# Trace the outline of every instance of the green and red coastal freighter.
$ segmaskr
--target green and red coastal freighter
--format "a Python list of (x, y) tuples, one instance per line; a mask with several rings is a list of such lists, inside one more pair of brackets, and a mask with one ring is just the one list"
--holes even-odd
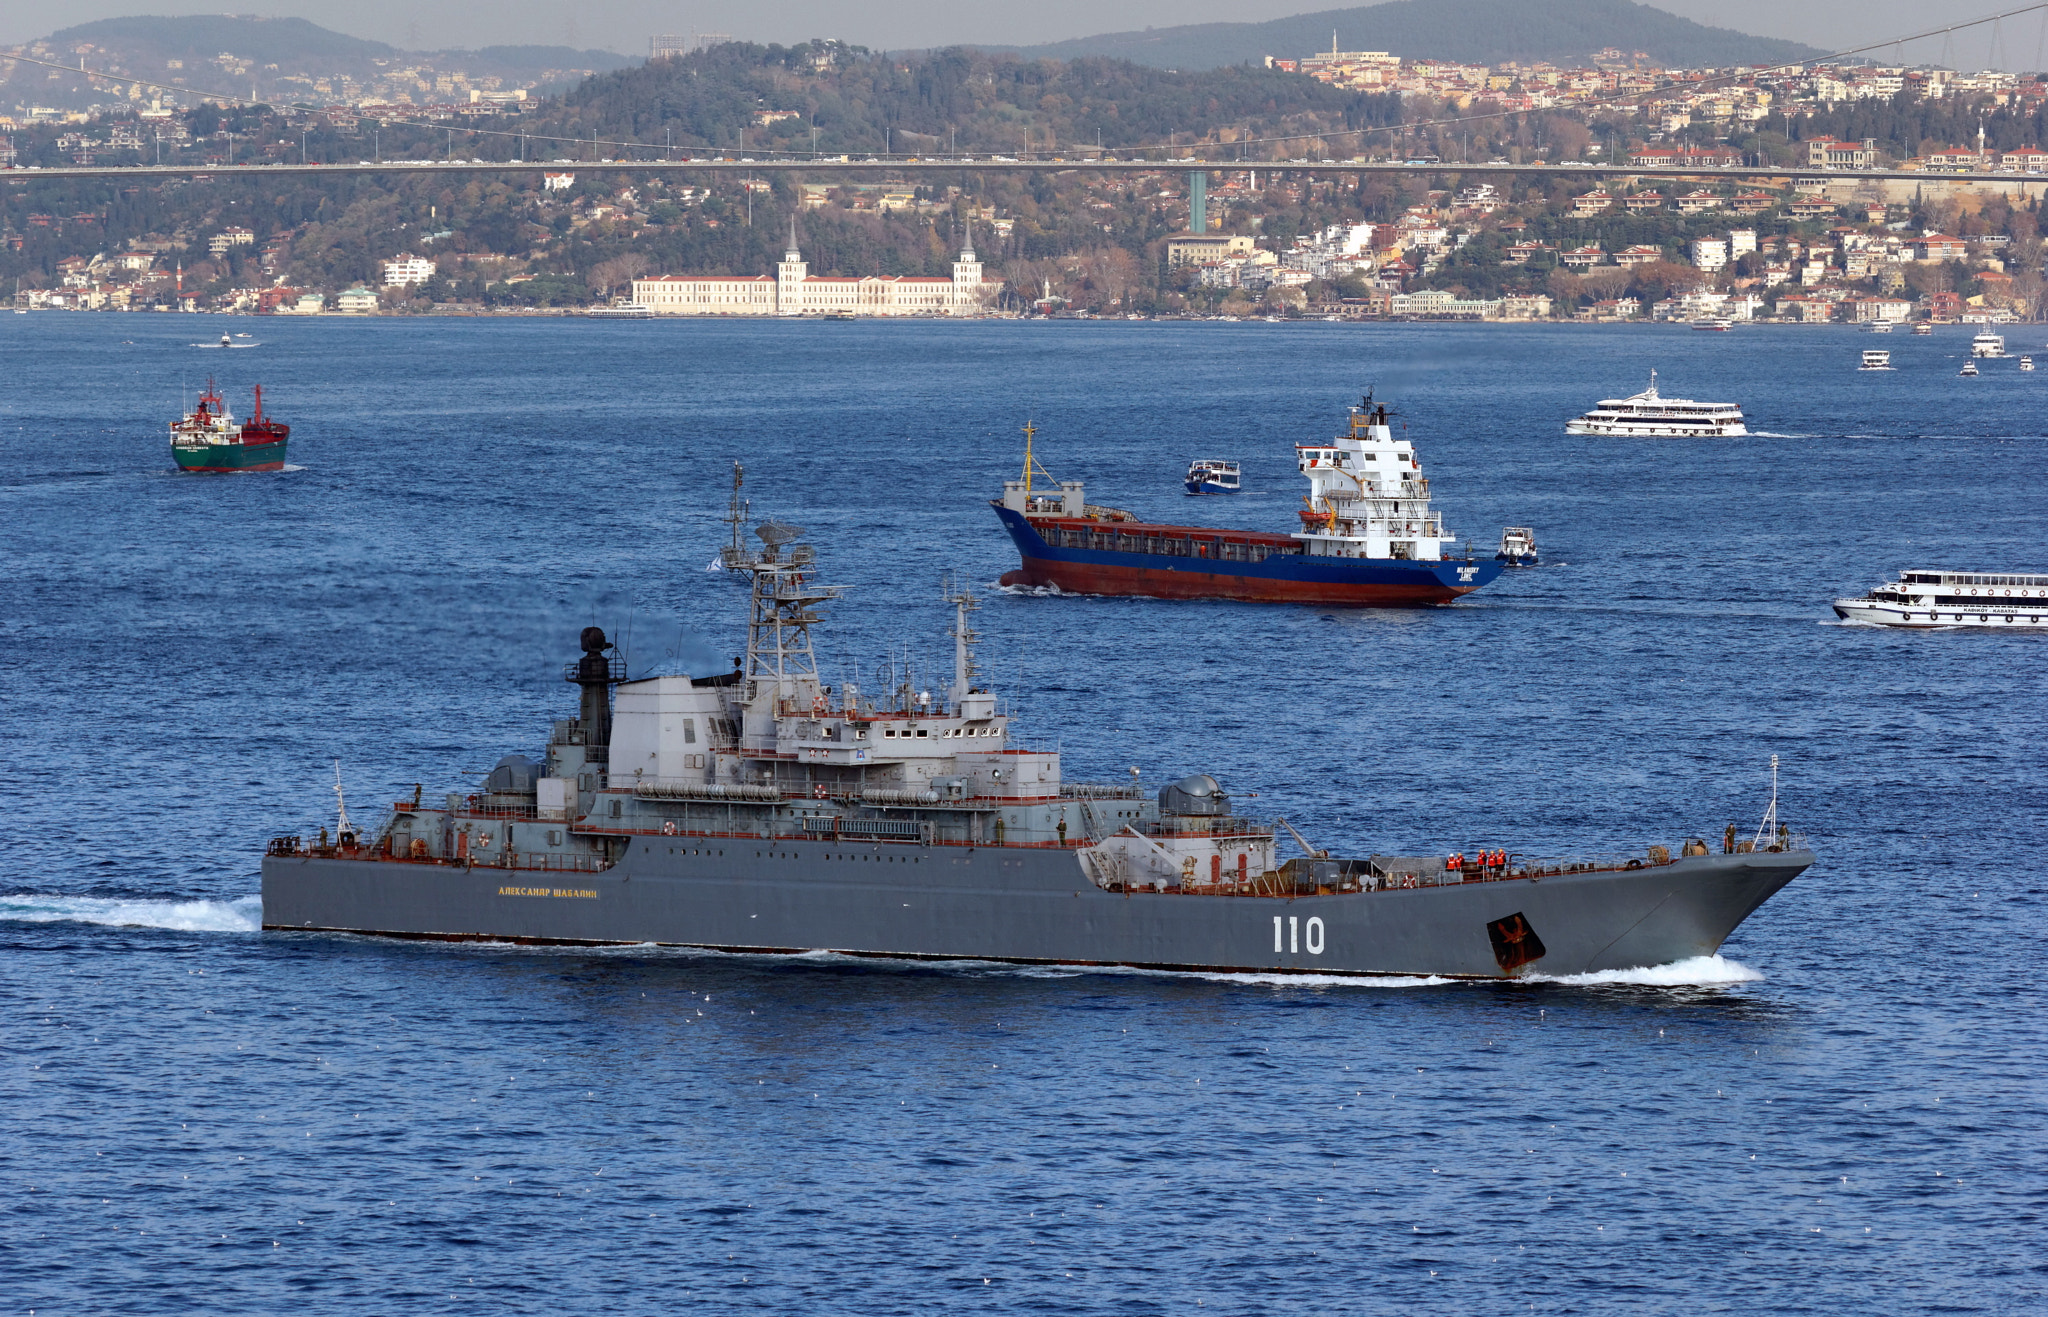
[(192, 413), (169, 427), (173, 456), (181, 471), (208, 473), (281, 470), (285, 465), (290, 426), (264, 416), (261, 385), (255, 386), (255, 412), (247, 423), (236, 422), (211, 378)]

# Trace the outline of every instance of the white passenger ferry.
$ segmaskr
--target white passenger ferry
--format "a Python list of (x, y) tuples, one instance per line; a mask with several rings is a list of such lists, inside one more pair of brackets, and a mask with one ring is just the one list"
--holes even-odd
[(1652, 370), (1648, 387), (1642, 392), (1623, 399), (1604, 400), (1593, 410), (1567, 423), (1568, 434), (1643, 437), (1735, 437), (1747, 434), (1740, 406), (1730, 403), (1704, 403), (1686, 399), (1667, 399), (1658, 394), (1656, 372)]
[(1922, 628), (1970, 626), (1977, 627), (2048, 629), (2048, 574), (1990, 574), (1911, 570), (1902, 572), (1898, 580), (1875, 588), (1862, 598), (1834, 600), (1832, 607), (1841, 619), (1892, 626)]
[(1880, 349), (1867, 349), (1862, 352), (1862, 358), (1859, 369), (1866, 371), (1886, 371), (1894, 369), (1891, 363), (1889, 350)]
[(1986, 330), (1974, 336), (1971, 342), (1970, 351), (1972, 357), (1991, 359), (2005, 358), (2006, 354), (2004, 337)]

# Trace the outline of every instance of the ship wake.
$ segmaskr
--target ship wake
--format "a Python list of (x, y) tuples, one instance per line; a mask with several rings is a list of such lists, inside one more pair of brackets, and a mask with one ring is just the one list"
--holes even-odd
[(261, 896), (253, 895), (230, 901), (106, 898), (39, 894), (0, 895), (0, 922), (33, 923), (82, 923), (116, 927), (150, 928), (184, 932), (258, 932), (261, 928)]
[(1728, 959), (1718, 953), (1655, 966), (1555, 976), (1533, 974), (1524, 976), (1523, 981), (1572, 986), (1624, 985), (1685, 987), (1690, 986), (1711, 986), (1762, 981), (1765, 976), (1760, 972)]
[(998, 581), (988, 583), (988, 588), (994, 591), (1015, 596), (1040, 597), (1059, 597), (1066, 593), (1057, 584), (1049, 583), (1042, 585), (1011, 585)]

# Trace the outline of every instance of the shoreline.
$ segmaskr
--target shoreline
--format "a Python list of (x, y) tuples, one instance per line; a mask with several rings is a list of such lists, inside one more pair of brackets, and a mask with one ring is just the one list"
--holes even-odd
[[(849, 319), (818, 314), (780, 315), (729, 314), (624, 316), (591, 314), (587, 309), (439, 309), (423, 312), (382, 310), (371, 312), (266, 313), (242, 310), (179, 311), (162, 308), (83, 308), (46, 306), (14, 309), (37, 313), (239, 317), (267, 321), (408, 319), (413, 320), (492, 319), (594, 320), (615, 323), (677, 322), (892, 323), (1052, 322), (1230, 324), (1354, 324), (1474, 326), (1695, 328), (1694, 321), (1623, 318), (1479, 319), (1460, 317), (1306, 315), (1229, 317), (1189, 315), (1031, 315), (999, 313), (975, 316), (927, 315), (857, 315)], [(1917, 325), (1930, 324), (1937, 328), (2015, 328), (2044, 322), (2023, 320), (1814, 321), (1766, 318), (1734, 322), (1734, 328), (1848, 328), (1867, 331), (1880, 322), (1910, 334)]]

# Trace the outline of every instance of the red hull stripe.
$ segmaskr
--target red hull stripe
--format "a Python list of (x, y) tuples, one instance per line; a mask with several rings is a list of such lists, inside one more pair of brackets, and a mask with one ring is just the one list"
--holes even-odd
[(1024, 558), (1020, 569), (1001, 578), (1006, 585), (1053, 585), (1068, 593), (1166, 598), (1290, 602), (1356, 606), (1411, 606), (1446, 603), (1476, 587), (1454, 587), (1435, 582), (1410, 585), (1294, 581), (1200, 572), (1183, 569), (1165, 570), (1104, 564), (1089, 564)]

